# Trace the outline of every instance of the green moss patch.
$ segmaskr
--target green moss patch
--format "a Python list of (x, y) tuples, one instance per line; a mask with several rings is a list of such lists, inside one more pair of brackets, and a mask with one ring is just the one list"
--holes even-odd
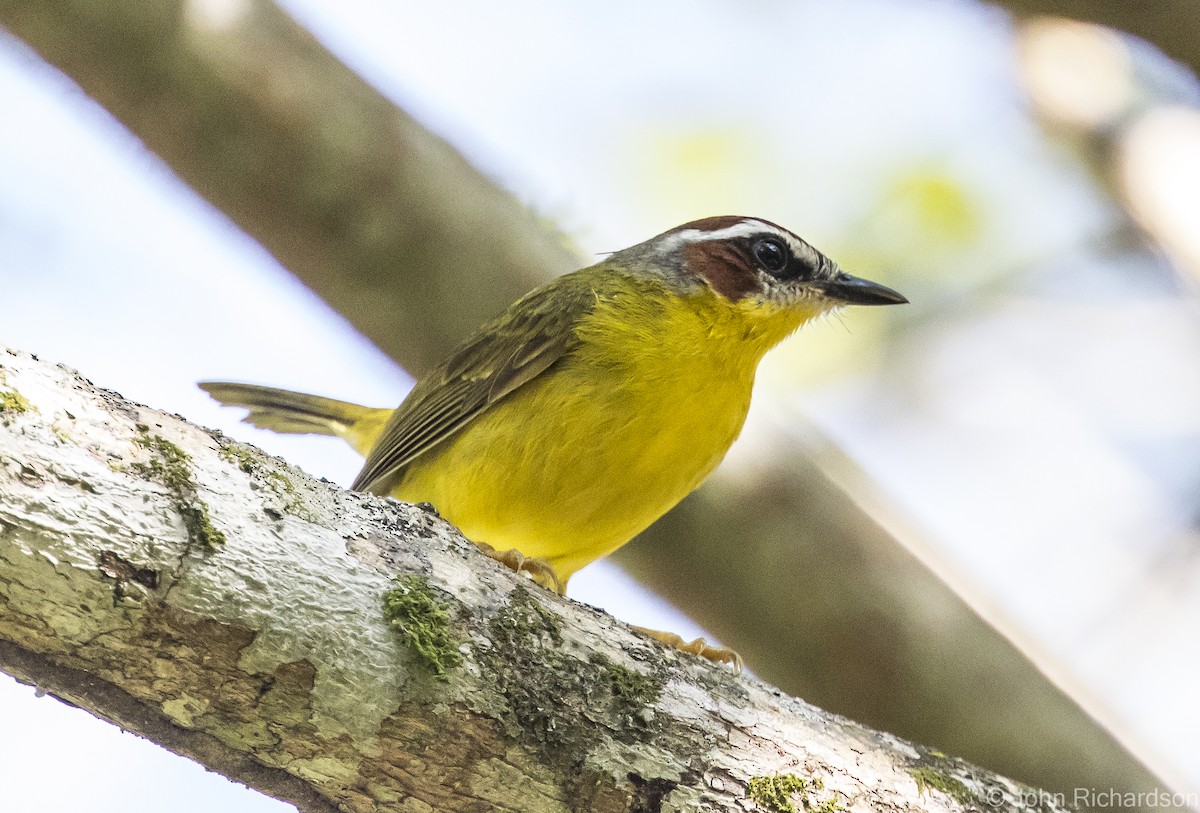
[(501, 717), (507, 733), (539, 754), (544, 762), (576, 777), (586, 755), (607, 737), (630, 744), (652, 734), (657, 724), (652, 707), (659, 697), (667, 679), (661, 671), (642, 672), (619, 665), (600, 655), (585, 661), (563, 650), (560, 616), (542, 605), (527, 589), (520, 587), (513, 590), (508, 605), (488, 622), (492, 647), (478, 652), (481, 667), (502, 702)]
[[(4, 387), (0, 392), (0, 418), (7, 426), (11, 421), (11, 419), (17, 415), (32, 411), (35, 409), (29, 401), (17, 391)], [(4, 379), (0, 378), (0, 384)]]
[(658, 700), (664, 684), (663, 678), (659, 675), (640, 672), (611, 662), (604, 655), (596, 655), (590, 662), (600, 670), (599, 675), (607, 685), (612, 700), (611, 709), (626, 718), (626, 722), (635, 726), (644, 718), (646, 709)]
[(223, 442), (218, 454), (222, 459), (235, 464), (243, 472), (250, 475), (252, 483), (261, 488), (265, 488), (273, 496), (275, 505), (266, 504), (263, 511), (278, 521), (286, 512), (306, 521), (313, 521), (313, 516), (306, 506), (292, 478), (275, 468), (270, 461), (266, 460), (264, 454), (248, 447), (232, 443)]
[(451, 629), (451, 618), (443, 600), (439, 597), (425, 575), (409, 575), (396, 577), (394, 587), (384, 594), (383, 609), (385, 619), (402, 638), (409, 649), (437, 676), (444, 678), (448, 671), (461, 664), (462, 656), (458, 649), (459, 643)]
[(229, 443), (231, 444), (222, 444), (218, 455), (224, 460), (237, 464), (239, 469), (243, 472), (249, 474), (253, 474), (257, 469), (256, 461), (252, 452), (247, 448)]
[(908, 770), (917, 782), (919, 791), (922, 795), (930, 788), (937, 790), (954, 799), (964, 806), (970, 806), (976, 803), (975, 795), (959, 780), (929, 765), (925, 765)]
[(16, 391), (7, 389), (0, 392), (0, 413), (18, 414), (27, 412), (32, 408), (30, 402)]
[(775, 774), (767, 776), (752, 777), (748, 785), (747, 796), (760, 807), (773, 813), (796, 813), (794, 800), (797, 796), (806, 795), (809, 784), (807, 780), (791, 774)]
[(191, 469), (191, 456), (176, 445), (159, 435), (149, 433), (146, 427), (139, 425), (139, 435), (134, 442), (151, 452), (150, 462), (133, 464), (132, 470), (163, 485), (172, 496), (176, 509), (183, 519), (191, 543), (197, 543), (209, 550), (214, 550), (227, 541), (225, 533), (215, 527), (212, 522), (208, 505), (198, 494), (198, 488)]
[(750, 778), (747, 788), (747, 797), (761, 809), (773, 813), (798, 813), (797, 801), (800, 805), (800, 809), (814, 813), (839, 813), (845, 809), (833, 796), (820, 802), (813, 798), (813, 792), (825, 789), (821, 778), (805, 778), (792, 774), (773, 774)]

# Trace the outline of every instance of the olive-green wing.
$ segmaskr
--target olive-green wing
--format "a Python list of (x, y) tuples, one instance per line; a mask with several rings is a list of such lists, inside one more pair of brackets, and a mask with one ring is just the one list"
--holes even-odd
[(351, 488), (381, 494), (390, 492), (409, 463), (460, 431), (484, 411), (541, 374), (578, 344), (575, 327), (597, 301), (586, 276), (577, 272), (558, 279), (522, 298), (421, 379), (389, 420)]

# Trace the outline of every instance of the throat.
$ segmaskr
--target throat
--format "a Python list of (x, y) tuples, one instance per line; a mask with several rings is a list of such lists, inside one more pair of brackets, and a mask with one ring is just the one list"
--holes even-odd
[(714, 373), (742, 375), (752, 381), (758, 364), (766, 353), (820, 312), (747, 298), (732, 302), (709, 289), (704, 289), (690, 297), (678, 299), (667, 307), (662, 331), (664, 348), (672, 357), (705, 356)]

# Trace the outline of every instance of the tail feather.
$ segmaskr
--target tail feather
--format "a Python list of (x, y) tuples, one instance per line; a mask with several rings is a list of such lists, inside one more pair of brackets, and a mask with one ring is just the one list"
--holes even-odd
[(361, 453), (366, 455), (391, 411), (313, 395), (275, 388), (230, 382), (200, 382), (198, 386), (223, 405), (246, 408), (249, 412), (242, 421), (258, 427), (285, 434), (321, 434), (342, 437)]

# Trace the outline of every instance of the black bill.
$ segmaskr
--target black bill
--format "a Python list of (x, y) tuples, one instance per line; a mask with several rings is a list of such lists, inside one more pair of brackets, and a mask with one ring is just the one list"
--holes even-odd
[(898, 292), (884, 285), (849, 275), (839, 271), (833, 279), (816, 281), (812, 283), (830, 298), (849, 304), (858, 305), (881, 305), (906, 304), (909, 300)]

